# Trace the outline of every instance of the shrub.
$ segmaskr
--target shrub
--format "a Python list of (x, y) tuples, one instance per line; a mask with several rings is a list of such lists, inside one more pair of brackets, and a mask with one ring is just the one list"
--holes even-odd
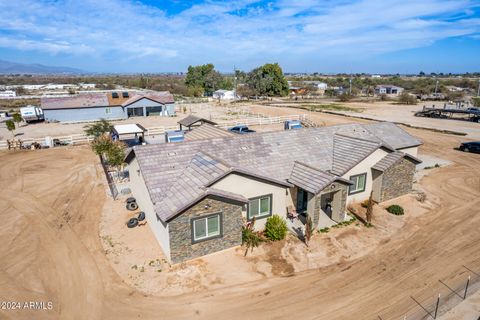
[(287, 225), (285, 219), (282, 219), (279, 215), (274, 215), (270, 217), (267, 220), (265, 228), (265, 236), (269, 239), (273, 241), (281, 240), (285, 238), (287, 231)]
[(369, 204), (369, 199), (367, 199), (361, 202), (361, 206), (364, 208), (367, 208)]
[(250, 247), (252, 252), (254, 247), (258, 247), (261, 242), (262, 242), (262, 238), (260, 237), (259, 233), (254, 231), (252, 227), (248, 226), (244, 226), (242, 229), (242, 246), (246, 246), (245, 257), (247, 254)]
[(399, 97), (399, 103), (402, 104), (411, 105), (415, 105), (417, 102), (417, 98), (414, 96), (404, 91), (404, 92), (401, 93)]
[(387, 209), (388, 212), (395, 215), (402, 215), (404, 214), (404, 210), (401, 206), (397, 205), (390, 205)]

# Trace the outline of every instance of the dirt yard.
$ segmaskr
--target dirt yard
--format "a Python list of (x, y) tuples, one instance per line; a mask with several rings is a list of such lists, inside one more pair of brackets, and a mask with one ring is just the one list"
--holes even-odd
[[(222, 283), (181, 295), (174, 296), (177, 278), (170, 280), (173, 289), (167, 293), (148, 294), (152, 289), (148, 283), (138, 282), (139, 290), (135, 286), (136, 279), (122, 280), (120, 264), (111, 263), (113, 254), (105, 252), (109, 245), (109, 237), (105, 238), (102, 214), (107, 196), (102, 174), (96, 157), (85, 147), (5, 153), (0, 153), (0, 215), (2, 223), (0, 227), (0, 296), (2, 301), (31, 302), (52, 302), (52, 310), (0, 310), (0, 318), (11, 319), (130, 319), (134, 318), (151, 319), (237, 319), (277, 319), (294, 317), (300, 319), (376, 319), (398, 319), (415, 306), (410, 297), (427, 297), (435, 295), (440, 285), (438, 279), (449, 279), (466, 265), (480, 272), (480, 214), (480, 155), (457, 152), (454, 148), (465, 138), (414, 129), (407, 129), (425, 142), (420, 152), (452, 162), (448, 166), (433, 169), (419, 182), (431, 206), (416, 217), (407, 217), (398, 231), (385, 239), (373, 250), (364, 254), (351, 249), (354, 254), (348, 258), (329, 257), (333, 263), (329, 265), (278, 262), (283, 269), (271, 270), (273, 277), (259, 277), (242, 284)], [(356, 239), (355, 225), (317, 236), (319, 247), (330, 238), (348, 246), (357, 243), (359, 252), (365, 239)], [(163, 263), (150, 258), (150, 252), (145, 252), (129, 267), (146, 264), (152, 274)], [(227, 269), (236, 270), (240, 252), (232, 250), (222, 253), (228, 258), (216, 262)], [(265, 248), (277, 261), (283, 249), (294, 247), (288, 243), (284, 247)], [(114, 248), (123, 242), (127, 247), (129, 238), (115, 239), (111, 234)], [(119, 207), (116, 223), (124, 224), (125, 217)], [(328, 121), (335, 121), (335, 116), (328, 115)], [(296, 272), (306, 265), (309, 270)], [(246, 265), (239, 265), (238, 270), (245, 270)], [(369, 230), (357, 234), (368, 236)], [(315, 256), (313, 261), (326, 261)], [(338, 117), (339, 122), (351, 119)], [(213, 275), (211, 283), (217, 281)]]
[[(373, 103), (359, 102), (350, 102), (346, 103), (334, 102), (335, 103), (352, 109), (356, 109), (359, 111), (342, 111), (328, 110), (331, 112), (382, 121), (388, 121), (405, 124), (418, 127), (465, 133), (469, 139), (480, 140), (480, 124), (468, 121), (444, 119), (436, 119), (419, 117), (415, 117), (414, 113), (421, 110), (423, 105), (432, 106), (432, 102), (424, 103), (419, 103), (416, 105), (400, 105), (389, 102), (377, 102)], [(254, 112), (260, 112), (268, 114), (271, 112), (275, 114), (280, 113), (284, 114), (295, 113), (304, 113), (309, 115), (310, 117), (317, 118), (322, 121), (329, 126), (332, 122), (337, 123), (338, 117), (323, 113), (320, 117), (312, 114), (318, 114), (318, 112), (312, 112), (300, 109), (271, 107), (259, 105), (252, 105), (248, 108)], [(345, 118), (342, 122), (362, 121), (361, 119)], [(437, 102), (435, 107), (443, 107), (443, 103)], [(332, 102), (325, 102), (326, 105)]]

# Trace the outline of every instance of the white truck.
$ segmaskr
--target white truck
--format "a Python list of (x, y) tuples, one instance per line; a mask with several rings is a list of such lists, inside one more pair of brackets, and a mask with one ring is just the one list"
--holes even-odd
[(20, 111), (21, 115), (25, 122), (38, 121), (43, 121), (44, 119), (44, 115), (43, 111), (40, 107), (29, 105), (28, 106), (20, 108)]

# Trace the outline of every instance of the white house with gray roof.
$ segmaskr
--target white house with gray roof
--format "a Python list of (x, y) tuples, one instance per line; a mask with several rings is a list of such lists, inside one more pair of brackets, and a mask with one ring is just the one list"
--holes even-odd
[(325, 224), (344, 221), (347, 203), (367, 199), (372, 191), (376, 201), (380, 202), (406, 194), (411, 190), (415, 165), (420, 162), (416, 157), (420, 141), (392, 123), (377, 123), (373, 124), (352, 124), (246, 135), (221, 135), (212, 138), (213, 129), (205, 137), (179, 143), (139, 146), (135, 146), (125, 159), (129, 166), (131, 188), (141, 209), (146, 213), (147, 221), (166, 255), (174, 264), (180, 262), (241, 244), (242, 227), (247, 220), (256, 219), (255, 229), (263, 229), (266, 219), (273, 214), (286, 218), (288, 209), (296, 208), (297, 213), (311, 217), (316, 228), (323, 228)]

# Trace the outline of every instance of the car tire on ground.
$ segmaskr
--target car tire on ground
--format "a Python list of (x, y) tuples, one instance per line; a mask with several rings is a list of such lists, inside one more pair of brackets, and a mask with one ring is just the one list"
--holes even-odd
[(133, 228), (137, 226), (138, 224), (138, 219), (136, 218), (131, 218), (127, 223), (127, 227), (129, 228)]
[(142, 210), (138, 215), (137, 219), (139, 220), (137, 221), (141, 221), (145, 220), (145, 214)]
[(134, 197), (130, 197), (126, 199), (126, 203), (136, 202), (136, 199)]
[(137, 209), (138, 209), (138, 204), (135, 202), (130, 202), (129, 204), (128, 202), (126, 206), (127, 210), (133, 211)]

